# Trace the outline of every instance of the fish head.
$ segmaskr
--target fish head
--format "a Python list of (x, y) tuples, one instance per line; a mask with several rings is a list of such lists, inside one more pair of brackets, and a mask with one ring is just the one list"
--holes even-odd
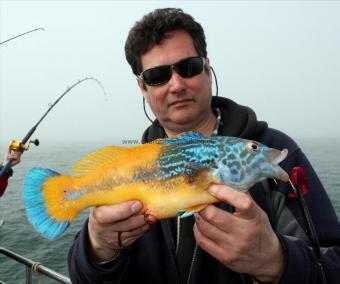
[(220, 159), (218, 163), (218, 171), (222, 182), (242, 191), (245, 191), (256, 183), (266, 179), (267, 178), (274, 178), (287, 182), (289, 178), (288, 174), (280, 167), (279, 163), (285, 159), (288, 153), (288, 149), (279, 150), (272, 148), (270, 148), (260, 143), (255, 141), (237, 138), (233, 138), (225, 141)]

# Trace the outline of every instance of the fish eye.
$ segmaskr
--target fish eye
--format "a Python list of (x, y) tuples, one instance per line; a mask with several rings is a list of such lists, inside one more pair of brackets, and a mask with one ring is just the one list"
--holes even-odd
[(249, 152), (253, 152), (256, 153), (258, 152), (260, 147), (259, 146), (258, 144), (252, 141), (248, 143), (246, 147)]

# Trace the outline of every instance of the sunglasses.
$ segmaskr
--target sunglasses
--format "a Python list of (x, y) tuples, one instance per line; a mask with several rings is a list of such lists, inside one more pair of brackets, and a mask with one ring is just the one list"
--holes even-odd
[(172, 69), (176, 70), (179, 75), (184, 78), (188, 78), (192, 77), (201, 73), (205, 64), (205, 58), (197, 56), (185, 58), (171, 65), (163, 65), (154, 67), (143, 71), (138, 77), (146, 84), (150, 86), (154, 86), (161, 85), (167, 83), (170, 79), (172, 75)]

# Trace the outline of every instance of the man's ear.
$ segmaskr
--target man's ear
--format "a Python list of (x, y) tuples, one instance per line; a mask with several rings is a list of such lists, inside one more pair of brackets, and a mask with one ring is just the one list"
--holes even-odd
[(206, 58), (205, 63), (205, 68), (204, 66), (205, 71), (208, 75), (210, 83), (211, 85), (212, 83), (212, 72), (209, 60), (210, 59)]
[(137, 76), (136, 80), (137, 78), (137, 83), (143, 96), (146, 101), (148, 101), (147, 98), (146, 94), (147, 90), (146, 84), (139, 78)]
[(206, 58), (205, 61), (205, 66), (204, 67), (205, 71), (211, 75), (211, 71), (209, 59), (210, 58)]

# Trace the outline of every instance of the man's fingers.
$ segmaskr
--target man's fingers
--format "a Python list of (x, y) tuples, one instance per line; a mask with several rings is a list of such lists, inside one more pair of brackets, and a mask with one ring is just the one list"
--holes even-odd
[(19, 163), (20, 162), (20, 158), (22, 153), (17, 151), (11, 150), (9, 147), (8, 153), (5, 154), (3, 164), (5, 164), (10, 160), (12, 160), (11, 165), (12, 167)]
[(215, 197), (220, 200), (234, 207), (237, 214), (238, 215), (248, 219), (252, 219), (256, 212), (256, 207), (255, 203), (249, 194), (242, 193), (235, 190), (230, 187), (223, 185), (214, 185), (209, 188), (209, 192)]
[(197, 215), (196, 219), (196, 223), (197, 222), (201, 219), (203, 225), (203, 221), (204, 221), (214, 226), (227, 233), (234, 229), (234, 225), (237, 221), (237, 217), (235, 216), (231, 213), (225, 211), (213, 205), (209, 205)]
[[(120, 232), (120, 247), (127, 247), (131, 244), (137, 239), (142, 236), (149, 230), (150, 226), (149, 224), (146, 224), (134, 230), (122, 232)], [(119, 244), (118, 235), (117, 233), (117, 244)]]
[(211, 223), (202, 217), (200, 212), (200, 214), (195, 215), (195, 219), (196, 225), (199, 230), (203, 235), (212, 240), (216, 243), (225, 242), (228, 235), (223, 229), (226, 229), (223, 227), (227, 227), (224, 223), (222, 227)]
[(8, 155), (7, 156), (7, 160), (12, 160), (12, 164), (16, 163), (16, 164), (20, 162), (20, 155), (16, 154), (17, 153), (13, 153)]
[(120, 232), (133, 231), (145, 225), (146, 223), (146, 222), (143, 215), (139, 215), (135, 216), (132, 216), (122, 221), (117, 222), (111, 226), (114, 231)]
[(138, 201), (129, 201), (127, 202), (115, 205), (105, 205), (93, 208), (91, 211), (91, 214), (96, 221), (101, 224), (112, 223), (126, 219), (140, 211), (142, 208), (142, 203)]
[(200, 247), (214, 257), (218, 259), (224, 254), (222, 253), (224, 253), (222, 248), (212, 240), (205, 236), (199, 229), (196, 223), (194, 226), (194, 235), (198, 246)]
[(133, 230), (128, 231), (126, 232), (122, 232), (121, 237), (122, 235), (122, 239), (134, 239), (143, 235), (149, 230), (150, 226), (149, 224), (146, 224), (142, 226)]

